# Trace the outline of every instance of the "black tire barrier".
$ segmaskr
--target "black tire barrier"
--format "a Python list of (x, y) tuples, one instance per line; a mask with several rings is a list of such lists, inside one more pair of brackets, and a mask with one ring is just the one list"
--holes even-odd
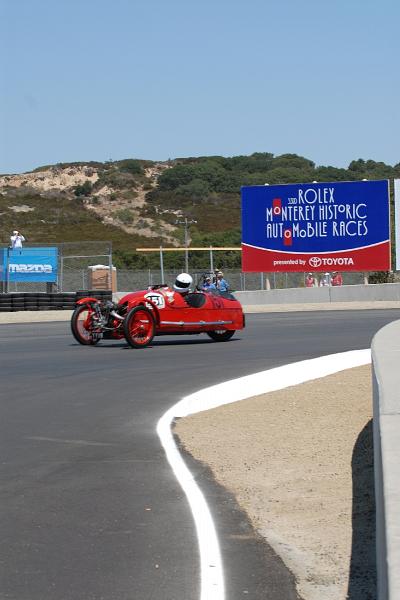
[(109, 289), (102, 289), (84, 288), (86, 289), (82, 289), (76, 290), (76, 292), (75, 293), (79, 295), (83, 294), (87, 294), (87, 293), (103, 295), (111, 293), (111, 290)]
[(11, 312), (27, 310), (74, 310), (79, 299), (85, 297), (93, 297), (101, 301), (112, 300), (112, 292), (109, 290), (79, 290), (76, 292), (64, 292), (56, 293), (34, 292), (14, 293), (0, 294), (0, 312)]
[(37, 294), (33, 293), (26, 293), (24, 297), (24, 300), (25, 304), (28, 303), (36, 303), (37, 305)]
[(24, 301), (23, 294), (0, 294), (0, 304), (1, 312), (8, 312), (20, 310), (24, 310)]
[(112, 291), (110, 290), (79, 290), (75, 293), (77, 298), (88, 296), (94, 297), (100, 299), (112, 297)]
[(36, 298), (32, 298), (33, 297), (29, 298), (25, 298), (24, 303), (26, 305), (37, 305), (38, 303)]

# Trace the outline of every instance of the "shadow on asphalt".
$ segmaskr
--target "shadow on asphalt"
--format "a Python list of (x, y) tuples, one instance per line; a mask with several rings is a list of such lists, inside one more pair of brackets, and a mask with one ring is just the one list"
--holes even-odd
[[(172, 346), (180, 346), (212, 344), (229, 344), (240, 341), (239, 338), (230, 340), (227, 342), (215, 342), (214, 340), (207, 338), (203, 338), (201, 339), (184, 339), (175, 340), (177, 339), (170, 340), (155, 340), (148, 346), (142, 349), (139, 349), (139, 351), (150, 349), (153, 347)], [(93, 345), (87, 345), (86, 347), (101, 349), (117, 347), (125, 349), (134, 350), (136, 349), (130, 347), (125, 341), (115, 342), (111, 342), (108, 340), (100, 341), (99, 344)], [(73, 342), (69, 345), (72, 347), (79, 347), (82, 345), (77, 342)]]
[(352, 542), (347, 600), (376, 600), (376, 547), (374, 477), (373, 444), (372, 421), (371, 419), (358, 436), (353, 452), (352, 463), (353, 498), (352, 511)]

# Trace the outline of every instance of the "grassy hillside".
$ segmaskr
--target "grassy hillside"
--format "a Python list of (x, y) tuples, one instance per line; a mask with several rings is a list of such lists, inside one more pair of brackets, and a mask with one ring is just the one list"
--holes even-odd
[[(255, 153), (250, 156), (181, 158), (162, 163), (131, 159), (102, 163), (97, 162), (61, 164), (41, 167), (30, 173), (0, 177), (0, 242), (7, 243), (12, 229), (20, 229), (31, 243), (54, 243), (85, 240), (109, 240), (113, 243), (115, 263), (119, 266), (142, 267), (156, 265), (158, 256), (138, 254), (133, 250), (137, 247), (182, 245), (184, 230), (176, 222), (184, 217), (197, 221), (190, 226), (191, 245), (240, 245), (240, 188), (244, 185), (291, 183), (304, 183), (314, 181), (347, 181), (367, 179), (387, 179), (400, 178), (400, 163), (392, 166), (370, 160), (355, 160), (345, 169), (317, 165), (305, 158), (291, 153), (278, 156), (268, 153)], [(220, 258), (223, 265), (230, 266), (238, 262), (238, 254), (228, 254)], [(179, 260), (175, 254), (171, 253), (166, 258), (166, 266), (174, 267)], [(191, 264), (201, 263), (205, 257), (200, 253), (191, 257)]]

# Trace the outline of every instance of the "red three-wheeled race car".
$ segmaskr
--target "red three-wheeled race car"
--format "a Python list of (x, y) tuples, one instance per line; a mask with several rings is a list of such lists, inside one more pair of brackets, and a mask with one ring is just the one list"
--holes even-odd
[(239, 330), (245, 328), (245, 317), (240, 302), (230, 293), (212, 289), (205, 291), (198, 288), (193, 292), (181, 293), (164, 284), (151, 286), (147, 289), (126, 294), (116, 303), (109, 301), (102, 301), (93, 297), (84, 297), (79, 300), (71, 318), (71, 326), (74, 337), (80, 344), (89, 345), (97, 344), (101, 339), (125, 339), (132, 348), (144, 348), (152, 342), (154, 336), (162, 335), (195, 334), (205, 333), (214, 341), (227, 341)]

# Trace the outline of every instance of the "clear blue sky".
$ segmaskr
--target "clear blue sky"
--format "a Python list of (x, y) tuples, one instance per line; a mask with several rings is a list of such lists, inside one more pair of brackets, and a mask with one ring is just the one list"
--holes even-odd
[(256, 152), (297, 153), (312, 160), (318, 165), (347, 166), (352, 159), (372, 159), (393, 165), (400, 162), (400, 37), (399, 33), (400, 3), (396, 0), (302, 0), (37, 0), (0, 0), (0, 46), (1, 84), (0, 107), (0, 173), (24, 172), (48, 163), (133, 158), (157, 160), (180, 157), (212, 155), (231, 156)]

